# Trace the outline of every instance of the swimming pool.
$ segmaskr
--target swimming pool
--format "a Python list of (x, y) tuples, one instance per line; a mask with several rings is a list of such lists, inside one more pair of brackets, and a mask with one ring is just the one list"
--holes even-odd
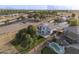
[(61, 54), (65, 53), (64, 46), (60, 46), (60, 45), (54, 42), (50, 43), (49, 42), (49, 47), (55, 51), (56, 53)]

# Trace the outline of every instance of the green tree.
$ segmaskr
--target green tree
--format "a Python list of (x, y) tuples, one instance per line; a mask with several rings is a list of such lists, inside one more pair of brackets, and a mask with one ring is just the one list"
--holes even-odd
[(26, 36), (24, 36), (24, 38), (22, 42), (21, 41), (21, 46), (24, 48), (30, 48), (33, 42), (33, 40), (29, 34), (26, 34)]
[(29, 25), (27, 29), (27, 33), (31, 35), (36, 35), (36, 27), (32, 25)]
[(75, 17), (76, 16), (73, 12), (72, 15), (72, 17)]
[(19, 31), (16, 35), (15, 40), (15, 44), (17, 45), (21, 43), (25, 38), (26, 34), (26, 29), (23, 29)]
[(71, 27), (72, 26), (78, 26), (79, 24), (79, 20), (77, 19), (72, 19), (68, 21)]
[(57, 11), (49, 11), (49, 14), (56, 15), (57, 15)]

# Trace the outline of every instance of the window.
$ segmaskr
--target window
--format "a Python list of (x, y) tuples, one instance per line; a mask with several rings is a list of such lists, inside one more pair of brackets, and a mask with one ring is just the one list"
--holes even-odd
[(43, 36), (45, 33), (43, 30), (42, 32)]

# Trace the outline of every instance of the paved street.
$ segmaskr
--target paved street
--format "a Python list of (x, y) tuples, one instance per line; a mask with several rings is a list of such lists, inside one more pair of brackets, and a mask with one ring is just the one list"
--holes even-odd
[(32, 24), (33, 25), (39, 24), (40, 22), (39, 23), (31, 22), (21, 23), (23, 22), (17, 22), (9, 25), (1, 26), (0, 29), (0, 35), (5, 33), (17, 31), (23, 28), (26, 28), (27, 26)]

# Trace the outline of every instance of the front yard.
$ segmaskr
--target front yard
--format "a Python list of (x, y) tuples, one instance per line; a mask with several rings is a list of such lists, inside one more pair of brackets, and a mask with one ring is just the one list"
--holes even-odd
[(44, 39), (40, 39), (38, 40), (35, 42), (34, 41), (34, 45), (33, 43), (29, 48), (24, 48), (20, 46), (22, 45), (14, 45), (15, 47), (19, 52), (20, 53), (24, 53), (22, 54), (27, 53), (35, 47), (44, 41)]
[(27, 53), (32, 49), (41, 43), (45, 41), (43, 37), (36, 34), (36, 29), (33, 25), (29, 25), (31, 26), (28, 26), (27, 30), (26, 28), (19, 31), (16, 35), (16, 36), (12, 42), (11, 42), (19, 52), (20, 53)]

